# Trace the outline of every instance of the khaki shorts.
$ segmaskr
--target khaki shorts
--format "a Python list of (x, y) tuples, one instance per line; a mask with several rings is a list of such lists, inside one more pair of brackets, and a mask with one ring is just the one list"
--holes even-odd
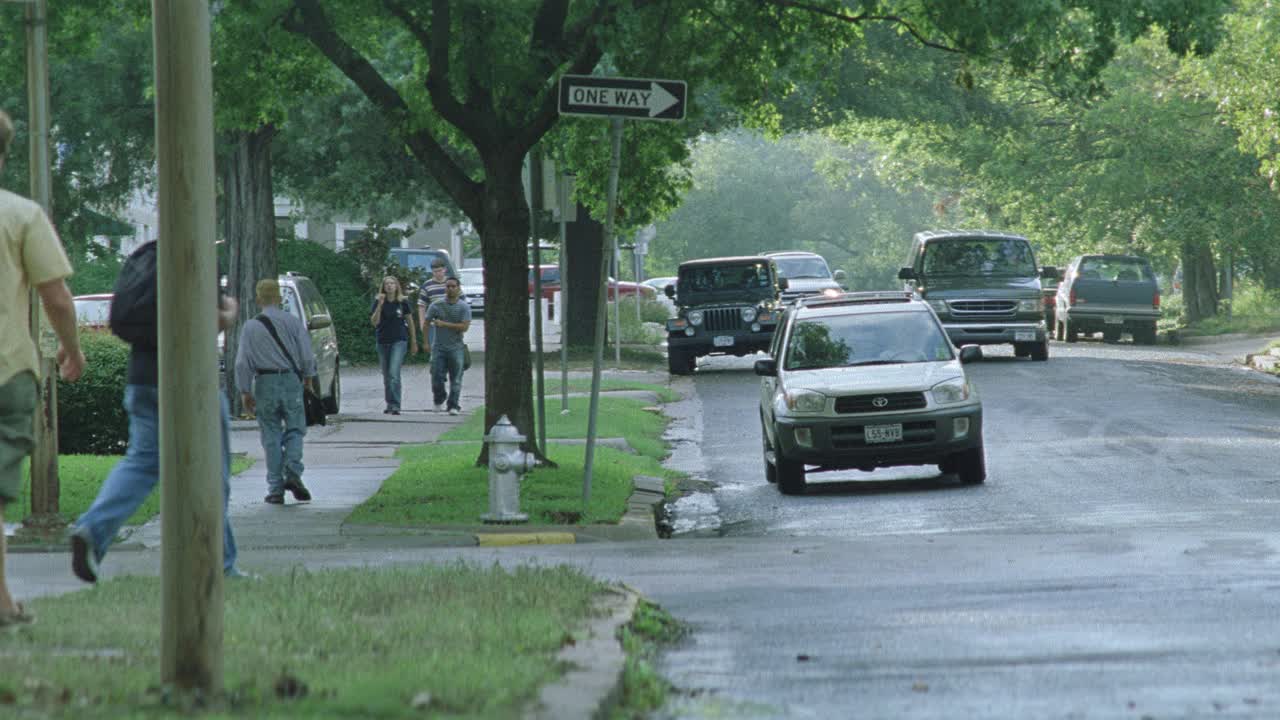
[(17, 500), (22, 486), (22, 470), (23, 460), (30, 455), (34, 444), (34, 414), (37, 398), (37, 384), (34, 375), (28, 372), (22, 372), (0, 386), (0, 500), (7, 503)]

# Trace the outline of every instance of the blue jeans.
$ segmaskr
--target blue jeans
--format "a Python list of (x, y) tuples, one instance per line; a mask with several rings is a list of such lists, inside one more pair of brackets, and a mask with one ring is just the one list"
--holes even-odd
[[(88, 530), (97, 559), (100, 563), (124, 522), (133, 514), (155, 487), (160, 477), (158, 434), (158, 388), (150, 385), (126, 385), (123, 403), (129, 417), (129, 442), (126, 454), (112, 469), (90, 508), (76, 520), (76, 528)], [(230, 570), (235, 564), (237, 550), (227, 513), (230, 491), (229, 413), (226, 398), (222, 396), (221, 416), (224, 537), (223, 542), (223, 570)]]
[(266, 459), (268, 493), (281, 495), (286, 476), (301, 478), (304, 470), (303, 461), (303, 439), (306, 433), (306, 426), (302, 384), (298, 377), (291, 373), (257, 375), (254, 387), (254, 395), (256, 406), (256, 417), (259, 425), (261, 442)]
[(431, 364), (432, 368), (432, 386), (434, 402), (437, 406), (446, 402), (446, 378), (449, 382), (447, 397), (447, 409), (460, 409), (460, 395), (462, 383), (463, 367), (463, 346), (449, 349), (443, 349), (432, 346)]
[(377, 346), (384, 387), (384, 398), (387, 408), (391, 410), (399, 410), (401, 406), (402, 385), (401, 380), (401, 368), (407, 351), (408, 341), (402, 340), (394, 343), (385, 344), (380, 342)]

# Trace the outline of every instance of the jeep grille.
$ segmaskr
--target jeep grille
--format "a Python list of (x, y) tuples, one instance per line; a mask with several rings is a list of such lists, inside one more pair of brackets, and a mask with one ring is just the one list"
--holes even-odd
[(952, 314), (958, 318), (990, 319), (1012, 317), (1014, 316), (1017, 303), (1011, 300), (952, 300), (947, 302)]
[(911, 410), (925, 408), (927, 403), (923, 392), (901, 392), (837, 397), (835, 401), (835, 412), (843, 414), (885, 412)]
[(741, 328), (743, 324), (740, 307), (731, 307), (729, 308), (715, 308), (702, 310), (704, 316), (703, 327), (709, 332), (735, 330)]

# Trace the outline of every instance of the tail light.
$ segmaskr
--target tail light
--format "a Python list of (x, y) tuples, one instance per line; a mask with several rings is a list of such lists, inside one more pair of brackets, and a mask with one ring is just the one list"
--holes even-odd
[(1161, 304), (1161, 297), (1159, 291), (1156, 291), (1153, 295), (1153, 310), (1160, 310)]
[(1042, 298), (1043, 306), (1047, 308), (1053, 306), (1053, 297), (1046, 295)]
[(1072, 287), (1069, 294), (1069, 305), (1074, 306), (1077, 304), (1077, 297), (1076, 288)]

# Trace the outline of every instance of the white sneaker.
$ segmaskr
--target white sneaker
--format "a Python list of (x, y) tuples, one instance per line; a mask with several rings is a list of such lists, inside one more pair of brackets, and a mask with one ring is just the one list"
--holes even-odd
[(448, 414), (450, 415), (454, 415), (455, 416), (460, 414), (460, 410), (457, 408), (452, 408), (448, 410)]
[(434, 405), (434, 410), (436, 413), (440, 413), (444, 411), (445, 407), (443, 403), (439, 403)]

